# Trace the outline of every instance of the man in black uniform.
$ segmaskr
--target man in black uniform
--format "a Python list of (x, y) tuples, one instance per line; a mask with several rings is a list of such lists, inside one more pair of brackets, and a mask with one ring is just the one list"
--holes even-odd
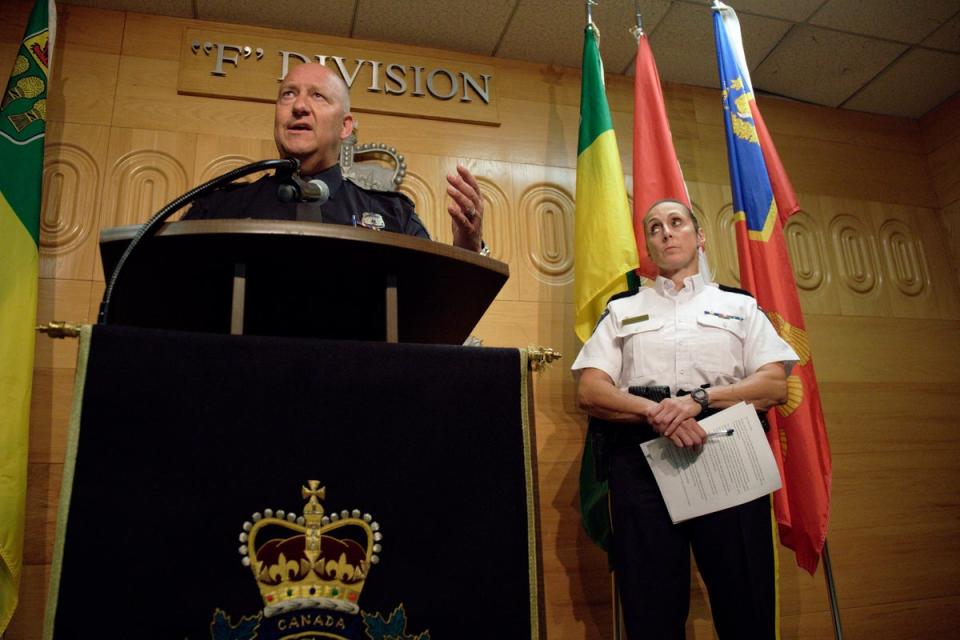
[[(281, 84), (276, 105), (274, 135), (281, 158), (298, 158), (302, 177), (306, 180), (320, 179), (330, 188), (330, 198), (324, 205), (281, 201), (277, 192), (283, 180), (271, 174), (251, 184), (232, 185), (200, 199), (188, 210), (182, 219), (245, 218), (292, 220), (312, 220), (379, 229), (428, 238), (429, 234), (415, 212), (413, 202), (401, 193), (368, 190), (344, 179), (338, 162), (341, 143), (352, 133), (354, 120), (350, 110), (348, 88), (340, 76), (322, 64), (308, 63), (291, 68)], [(447, 192), (452, 202), (447, 208), (452, 220), (454, 245), (478, 252), (483, 250), (482, 233), (483, 202), (477, 181), (465, 167), (458, 166), (456, 174), (447, 175)]]

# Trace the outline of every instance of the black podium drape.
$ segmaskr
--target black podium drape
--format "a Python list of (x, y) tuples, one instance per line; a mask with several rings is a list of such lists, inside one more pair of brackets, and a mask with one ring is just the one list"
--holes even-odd
[[(532, 449), (526, 407), (525, 355), (517, 350), (211, 335), (99, 326), (86, 334), (78, 375), (83, 391), (77, 403), (65, 473), (46, 634), (50, 637), (225, 638), (312, 637), (355, 638), (531, 638), (539, 635)], [(322, 503), (328, 514), (356, 510), (371, 514), (382, 530), (380, 561), (369, 569), (356, 614), (265, 618), (256, 580), (238, 552), (242, 524), (268, 509), (303, 514), (301, 487), (316, 479), (327, 489)]]

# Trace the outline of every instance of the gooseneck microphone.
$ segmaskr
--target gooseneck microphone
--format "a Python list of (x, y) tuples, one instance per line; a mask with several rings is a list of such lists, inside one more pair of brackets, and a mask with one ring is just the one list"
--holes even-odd
[(329, 188), (319, 180), (322, 187), (305, 182), (299, 178), (299, 161), (293, 158), (258, 161), (235, 169), (211, 180), (183, 194), (166, 205), (143, 224), (120, 257), (105, 289), (98, 313), (98, 323), (107, 325), (109, 317), (109, 308), (115, 286), (126, 262), (145, 238), (152, 236), (169, 217), (185, 205), (213, 190), (246, 175), (260, 171), (272, 169), (289, 174), (295, 184), (302, 183), (305, 187), (297, 186), (300, 194), (309, 193), (311, 197), (321, 191), (327, 195), (322, 195), (324, 202), (329, 196)]

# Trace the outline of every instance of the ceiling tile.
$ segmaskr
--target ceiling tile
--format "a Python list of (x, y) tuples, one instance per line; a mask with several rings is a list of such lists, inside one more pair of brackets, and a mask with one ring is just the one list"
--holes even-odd
[[(806, 20), (823, 4), (825, 0), (728, 0), (724, 3), (736, 10), (738, 15), (751, 14), (782, 19), (795, 22), (802, 22)], [(708, 7), (712, 5), (712, 0), (691, 0), (694, 2)]]
[(865, 35), (911, 43), (918, 43), (938, 28), (944, 22), (960, 11), (960, 0), (829, 0), (810, 20), (811, 24)]
[[(583, 32), (586, 23), (584, 3), (575, 2), (558, 2), (551, 0), (521, 0), (496, 53), (497, 57), (516, 59), (580, 68), (582, 61)], [(600, 48), (606, 72), (621, 73), (636, 56), (636, 40), (628, 30), (636, 24), (634, 0), (605, 0), (593, 8), (593, 19), (600, 33)], [(669, 5), (668, 0), (646, 0), (643, 4), (644, 29), (649, 32), (656, 27)]]
[(951, 51), (960, 52), (960, 12), (948, 21), (929, 37), (923, 41), (923, 46), (927, 47), (947, 50)]
[(193, 0), (152, 0), (148, 1), (142, 0), (70, 0), (68, 4), (83, 6), (95, 7), (103, 9), (179, 17), (194, 18)]
[(856, 95), (845, 103), (843, 107), (857, 110), (916, 118), (920, 117), (960, 90), (960, 55), (923, 49), (914, 49), (898, 60)]
[(324, 0), (320, 2), (306, 3), (302, 0), (271, 0), (267, 3), (257, 0), (196, 0), (199, 19), (284, 29), (311, 33), (349, 37), (351, 28), (356, 0)]
[[(712, 13), (707, 6), (677, 2), (651, 35), (651, 41), (661, 78), (667, 81), (710, 87), (719, 86)], [(744, 14), (739, 16), (744, 42), (745, 55), (751, 68), (755, 67), (783, 37), (791, 23), (769, 18)]]
[(906, 45), (871, 39), (805, 25), (796, 25), (784, 39), (752, 75), (755, 89), (829, 106), (838, 106), (907, 49)]
[(487, 0), (470, 3), (454, 3), (447, 0), (419, 0), (415, 2), (397, 2), (393, 0), (359, 0), (353, 36), (357, 38), (439, 48), (491, 56), (494, 51), (515, 4), (515, 0)]

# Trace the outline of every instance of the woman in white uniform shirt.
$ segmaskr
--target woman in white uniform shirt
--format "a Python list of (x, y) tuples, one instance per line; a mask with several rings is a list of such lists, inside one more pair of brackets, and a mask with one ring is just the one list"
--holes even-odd
[(787, 400), (787, 375), (797, 356), (779, 336), (751, 296), (742, 291), (717, 287), (701, 269), (704, 235), (694, 215), (684, 204), (669, 200), (656, 203), (643, 218), (647, 249), (659, 272), (653, 286), (612, 301), (572, 367), (578, 374), (578, 404), (589, 414), (608, 423), (607, 464), (613, 537), (611, 550), (629, 640), (682, 638), (689, 606), (689, 557), (691, 548), (708, 589), (715, 625), (721, 639), (772, 639), (776, 637), (776, 596), (773, 529), (768, 497), (673, 526), (638, 443), (663, 435), (679, 447), (702, 446), (706, 435), (696, 420), (745, 400), (762, 412)]

